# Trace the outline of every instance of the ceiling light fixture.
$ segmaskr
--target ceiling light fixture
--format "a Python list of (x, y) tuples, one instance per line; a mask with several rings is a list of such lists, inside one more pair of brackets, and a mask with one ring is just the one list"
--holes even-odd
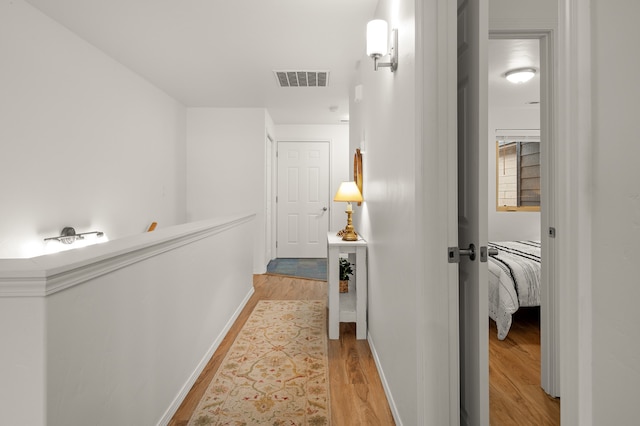
[(537, 71), (533, 68), (522, 68), (518, 69), (511, 70), (505, 73), (505, 78), (512, 83), (517, 84), (524, 83), (532, 79)]
[[(388, 43), (389, 39), (387, 22), (383, 20), (377, 19), (368, 22), (367, 27), (367, 55), (373, 58), (374, 62), (374, 70), (378, 71), (378, 67), (389, 67), (391, 72), (395, 72), (398, 64), (397, 53), (398, 29), (391, 29), (391, 46), (389, 50)], [(379, 62), (380, 57), (389, 56), (389, 62)]]

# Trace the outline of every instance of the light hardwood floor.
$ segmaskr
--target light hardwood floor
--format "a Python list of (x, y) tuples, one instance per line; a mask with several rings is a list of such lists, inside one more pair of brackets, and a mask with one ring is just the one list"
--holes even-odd
[[(497, 340), (495, 323), (490, 320), (490, 424), (494, 426), (527, 425), (560, 425), (560, 401), (549, 397), (540, 389), (539, 315), (533, 310), (524, 309), (516, 313), (513, 325), (506, 339), (502, 341)], [(340, 340), (329, 340), (329, 364), (332, 424), (336, 426), (347, 425), (395, 425), (367, 340), (355, 340), (355, 323), (341, 323)], [(239, 331), (259, 300), (324, 299), (327, 292), (327, 282), (268, 275), (255, 275), (254, 280), (255, 292), (168, 425), (185, 426)]]
[[(395, 425), (367, 340), (355, 340), (355, 323), (340, 323), (340, 340), (329, 340), (328, 350), (332, 425), (336, 426), (347, 425)], [(259, 300), (314, 300), (327, 298), (327, 282), (268, 275), (254, 275), (254, 293), (177, 411), (169, 425), (178, 426), (186, 425), (190, 417), (235, 338)]]
[(540, 343), (539, 308), (523, 308), (514, 315), (513, 323), (508, 335), (503, 341), (498, 340), (495, 322), (490, 320), (489, 338), (490, 382), (490, 422), (491, 426), (532, 425), (560, 425), (560, 400), (549, 397), (540, 386)]

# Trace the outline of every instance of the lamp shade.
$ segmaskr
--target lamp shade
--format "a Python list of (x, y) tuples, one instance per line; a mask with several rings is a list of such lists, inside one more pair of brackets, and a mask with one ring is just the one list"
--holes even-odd
[(362, 195), (359, 190), (355, 182), (352, 181), (348, 182), (342, 182), (334, 198), (334, 201), (351, 202), (360, 202), (364, 201)]
[(383, 56), (387, 54), (388, 50), (388, 26), (386, 21), (378, 19), (367, 22), (367, 56)]

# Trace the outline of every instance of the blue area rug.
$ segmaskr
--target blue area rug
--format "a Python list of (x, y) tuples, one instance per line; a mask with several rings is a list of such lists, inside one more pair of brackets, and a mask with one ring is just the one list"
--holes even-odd
[(271, 261), (267, 267), (267, 273), (272, 274), (283, 275), (318, 280), (326, 281), (327, 273), (327, 258), (279, 258)]

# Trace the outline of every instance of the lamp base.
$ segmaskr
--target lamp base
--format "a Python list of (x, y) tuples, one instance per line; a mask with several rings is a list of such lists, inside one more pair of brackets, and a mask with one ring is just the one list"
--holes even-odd
[(352, 226), (351, 229), (345, 228), (345, 231), (342, 237), (342, 240), (347, 241), (356, 241), (358, 240), (358, 236)]
[[(337, 232), (336, 235), (340, 237), (343, 237), (347, 232), (346, 228), (344, 229), (342, 229)], [(358, 235), (356, 231), (354, 230), (353, 232), (356, 236), (357, 237)]]
[(342, 230), (337, 233), (338, 236), (342, 236), (343, 241), (358, 241), (358, 236), (352, 224), (352, 211), (347, 210), (346, 212), (348, 217), (347, 226)]

